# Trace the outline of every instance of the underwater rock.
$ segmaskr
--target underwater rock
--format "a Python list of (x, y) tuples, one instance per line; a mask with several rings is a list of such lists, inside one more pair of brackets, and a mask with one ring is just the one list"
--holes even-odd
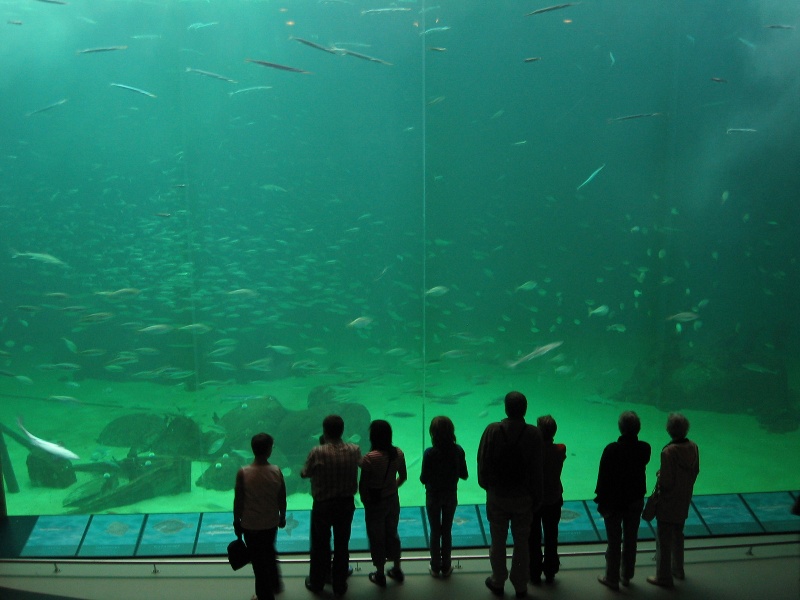
[(157, 439), (162, 435), (166, 428), (166, 422), (164, 418), (153, 414), (145, 413), (138, 413), (120, 417), (110, 422), (101, 432), (97, 440), (101, 444), (105, 446), (122, 447), (137, 447), (141, 449), (147, 449)]
[(226, 447), (233, 449), (249, 449), (252, 436), (260, 432), (267, 432), (274, 436), (284, 417), (289, 412), (274, 396), (264, 396), (247, 399), (239, 406), (231, 410), (215, 420), (216, 424), (224, 429), (227, 433)]
[(71, 491), (63, 500), (62, 505), (65, 507), (72, 507), (81, 505), (96, 500), (119, 486), (119, 479), (116, 473), (107, 473), (93, 478), (89, 481), (80, 485)]
[(68, 460), (42, 451), (34, 450), (29, 454), (26, 462), (31, 483), (35, 487), (42, 487), (63, 489), (77, 482), (77, 480), (72, 463)]
[(205, 455), (207, 447), (205, 436), (196, 422), (190, 418), (180, 415), (176, 415), (169, 418), (166, 428), (152, 444), (152, 450), (159, 454), (175, 456), (183, 456), (193, 458), (199, 458)]
[(322, 385), (312, 388), (307, 397), (307, 408), (312, 409), (320, 406), (324, 406), (336, 402), (336, 392), (331, 386), (325, 385)]
[(196, 480), (195, 484), (200, 487), (218, 491), (229, 491), (234, 489), (236, 474), (241, 467), (250, 463), (251, 461), (244, 458), (235, 453), (225, 456), (215, 463), (212, 463), (200, 477)]

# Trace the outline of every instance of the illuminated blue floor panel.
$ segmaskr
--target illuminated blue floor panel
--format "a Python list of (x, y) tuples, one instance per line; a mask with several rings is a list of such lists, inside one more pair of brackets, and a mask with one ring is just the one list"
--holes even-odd
[[(231, 513), (178, 513), (174, 514), (13, 517), (0, 529), (0, 549), (5, 558), (24, 557), (134, 557), (224, 555), (228, 544), (234, 537)], [(800, 519), (789, 512), (795, 496), (790, 492), (695, 496), (684, 530), (687, 537), (800, 532)], [(602, 518), (591, 501), (572, 501), (564, 503), (558, 541), (565, 544), (604, 542), (606, 537)], [(459, 505), (453, 522), (453, 544), (455, 548), (486, 548), (489, 543), (489, 527), (484, 505)], [(310, 511), (292, 511), (287, 514), (287, 527), (279, 531), (276, 543), (279, 552), (284, 554), (307, 553), (309, 548)], [(403, 507), (398, 530), (405, 551), (428, 548), (430, 532), (425, 507)], [(356, 552), (369, 550), (363, 510), (358, 508), (353, 521), (350, 549)], [(654, 525), (642, 522), (639, 532), (639, 539), (654, 539)]]

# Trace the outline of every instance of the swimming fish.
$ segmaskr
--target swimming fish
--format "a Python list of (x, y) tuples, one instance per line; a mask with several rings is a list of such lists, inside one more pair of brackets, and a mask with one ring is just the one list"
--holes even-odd
[(74, 460), (78, 460), (79, 456), (62, 446), (55, 443), (43, 440), (33, 435), (24, 427), (20, 418), (18, 418), (17, 423), (32, 445), (48, 453), (63, 459)]

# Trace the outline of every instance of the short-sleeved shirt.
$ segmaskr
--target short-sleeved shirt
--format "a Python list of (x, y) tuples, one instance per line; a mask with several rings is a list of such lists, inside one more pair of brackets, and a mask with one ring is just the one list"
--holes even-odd
[(236, 507), (240, 505), (240, 514), (234, 514), (235, 518), (240, 518), (242, 528), (250, 530), (264, 530), (278, 527), (280, 515), (285, 514), (287, 502), (285, 482), (282, 474), (278, 466), (270, 464), (253, 464), (244, 467), (239, 471), (241, 486), (237, 485), (234, 503), (234, 513), (238, 512)]
[(426, 492), (432, 493), (457, 491), (458, 479), (467, 479), (468, 475), (464, 449), (459, 444), (449, 444), (441, 447), (434, 446), (425, 450), (423, 454), (420, 481), (426, 486)]
[(300, 476), (311, 479), (311, 495), (315, 501), (320, 501), (354, 496), (358, 488), (358, 468), (361, 457), (360, 449), (356, 444), (346, 443), (338, 439), (315, 447), (310, 451)]
[(360, 491), (363, 495), (367, 489), (375, 489), (379, 488), (382, 490), (381, 497), (389, 497), (397, 494), (397, 477), (399, 476), (403, 479), (407, 479), (407, 473), (404, 455), (400, 448), (396, 448), (397, 454), (396, 458), (390, 461), (387, 452), (372, 450), (361, 459), (360, 467), (362, 471), (359, 486)]

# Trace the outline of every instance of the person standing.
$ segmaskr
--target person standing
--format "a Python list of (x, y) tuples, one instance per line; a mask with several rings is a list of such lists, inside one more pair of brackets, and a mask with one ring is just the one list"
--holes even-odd
[(689, 430), (689, 420), (681, 413), (671, 413), (667, 420), (666, 429), (672, 440), (661, 450), (660, 465), (657, 482), (659, 494), (656, 512), (657, 530), (656, 556), (657, 570), (656, 576), (648, 576), (647, 581), (652, 584), (664, 587), (673, 587), (674, 583), (673, 578), (681, 580), (685, 579), (684, 564), (684, 525), (688, 515), (694, 484), (699, 473), (699, 450), (696, 444), (686, 437)]
[(454, 570), (451, 563), (452, 543), (452, 523), (458, 503), (457, 496), (457, 487), (459, 479), (467, 480), (468, 474), (465, 453), (462, 447), (457, 444), (452, 420), (444, 415), (432, 418), (429, 429), (432, 445), (423, 452), (420, 480), (426, 489), (426, 509), (430, 530), (430, 573), (435, 577), (449, 577)]
[[(485, 580), (485, 584), (496, 596), (502, 596), (505, 580), (510, 579), (518, 598), (526, 597), (529, 574), (529, 536), (534, 508), (538, 510), (542, 502), (543, 490), (543, 449), (542, 436), (537, 428), (526, 423), (524, 418), (527, 410), (527, 398), (519, 391), (511, 391), (505, 397), (505, 410), (507, 418), (487, 426), (480, 441), (477, 458), (478, 466), (478, 483), (487, 493), (486, 510), (491, 535), (490, 559), (492, 575)], [(510, 577), (506, 562), (506, 545), (509, 523), (514, 543)]]
[[(558, 530), (563, 502), (563, 488), (561, 480), (561, 474), (566, 455), (566, 446), (562, 444), (555, 444), (554, 439), (557, 429), (557, 423), (550, 414), (537, 418), (537, 426), (543, 438), (543, 495), (541, 508), (534, 511), (529, 538), (530, 566), (530, 579), (535, 584), (541, 583), (541, 575), (544, 574), (546, 583), (552, 583), (560, 565), (558, 553)], [(544, 541), (544, 553), (542, 553), (542, 541)]]
[[(381, 587), (386, 587), (386, 575), (400, 583), (404, 582), (404, 574), (400, 567), (401, 551), (401, 543), (398, 533), (400, 509), (398, 489), (407, 479), (407, 471), (403, 451), (392, 444), (392, 428), (386, 420), (375, 420), (370, 425), (369, 432), (371, 451), (360, 460), (361, 474), (359, 485), (359, 494), (365, 510), (365, 519), (371, 557), (376, 570), (368, 575), (370, 581)], [(393, 562), (393, 566), (388, 571), (384, 571), (387, 560)]]
[(251, 446), (254, 456), (254, 461), (237, 472), (233, 507), (234, 527), (237, 536), (242, 535), (249, 552), (255, 579), (255, 591), (254, 600), (274, 600), (274, 594), (283, 590), (277, 559), (275, 544), (277, 529), (285, 527), (287, 502), (285, 481), (279, 467), (268, 462), (274, 443), (273, 437), (265, 433), (258, 433), (251, 438)]
[(646, 467), (651, 457), (651, 446), (637, 438), (642, 425), (638, 416), (634, 411), (624, 411), (618, 419), (619, 439), (606, 446), (601, 457), (596, 488), (595, 502), (599, 512), (603, 517), (607, 535), (606, 564), (605, 575), (597, 577), (600, 583), (614, 590), (619, 590), (619, 583), (627, 587), (634, 575), (638, 534), (646, 489)]
[[(358, 445), (342, 441), (344, 422), (339, 415), (330, 415), (323, 420), (321, 444), (310, 451), (300, 476), (311, 479), (311, 494), (313, 499), (310, 529), (310, 562), (309, 575), (305, 580), (305, 587), (315, 593), (320, 593), (329, 577), (333, 587), (334, 596), (341, 597), (347, 590), (347, 578), (349, 574), (349, 544), (353, 517), (355, 509), (354, 497), (358, 484), (358, 466), (361, 456)], [(330, 532), (333, 531), (333, 561), (331, 565)]]

